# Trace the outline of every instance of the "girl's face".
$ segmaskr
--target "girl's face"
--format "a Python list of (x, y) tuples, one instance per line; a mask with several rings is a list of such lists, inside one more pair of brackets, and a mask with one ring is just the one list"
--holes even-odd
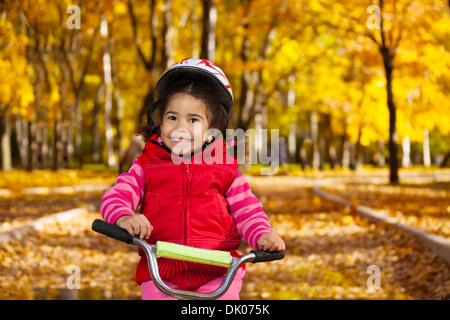
[(206, 140), (205, 133), (209, 127), (209, 123), (206, 115), (207, 107), (203, 102), (188, 94), (180, 93), (171, 98), (164, 113), (161, 128), (161, 137), (165, 145), (174, 153), (180, 155), (184, 155), (189, 154), (203, 145)]

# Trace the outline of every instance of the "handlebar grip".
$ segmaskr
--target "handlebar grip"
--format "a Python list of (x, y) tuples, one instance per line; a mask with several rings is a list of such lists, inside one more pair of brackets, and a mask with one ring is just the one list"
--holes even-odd
[(92, 226), (92, 230), (114, 239), (121, 241), (128, 244), (133, 244), (133, 237), (126, 230), (115, 225), (102, 220), (97, 219), (93, 222)]
[(255, 255), (255, 259), (252, 263), (262, 262), (266, 262), (270, 261), (279, 260), (283, 259), (285, 255), (284, 251), (279, 252), (275, 251), (273, 252), (262, 250), (252, 250), (251, 252)]

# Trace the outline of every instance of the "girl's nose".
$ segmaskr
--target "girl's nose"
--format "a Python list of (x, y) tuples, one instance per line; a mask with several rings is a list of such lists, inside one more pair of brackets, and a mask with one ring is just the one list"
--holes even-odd
[(175, 130), (182, 131), (187, 131), (186, 125), (182, 122), (179, 122), (177, 126), (176, 125)]
[(184, 122), (180, 121), (177, 125), (175, 129), (177, 131), (184, 131), (188, 132), (188, 130), (186, 124)]

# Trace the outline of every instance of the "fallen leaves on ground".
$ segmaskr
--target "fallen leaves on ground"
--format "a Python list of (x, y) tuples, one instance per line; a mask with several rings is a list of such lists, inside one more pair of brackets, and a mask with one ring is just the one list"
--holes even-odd
[(100, 198), (102, 198), (103, 192), (82, 192), (84, 193), (70, 194), (34, 195), (15, 195), (11, 197), (2, 197), (0, 203), (0, 232), (4, 232), (22, 226), (31, 221), (47, 215), (75, 208), (90, 203), (98, 203)]
[(324, 189), (334, 194), (339, 195), (357, 204), (368, 206), (378, 210), (383, 210), (385, 214), (391, 217), (397, 218), (399, 223), (408, 224), (445, 237), (450, 237), (450, 182), (435, 183), (420, 185), (413, 185), (409, 184), (393, 186), (362, 183), (356, 184), (336, 184), (325, 187)]
[[(309, 188), (303, 187), (293, 180), (260, 177), (251, 180), (252, 189), (262, 202), (275, 231), (285, 239), (287, 245), (286, 258), (280, 261), (247, 265), (248, 272), (245, 278), (241, 294), (241, 299), (450, 299), (450, 271), (447, 263), (426, 249), (411, 235), (401, 232), (386, 224), (372, 223), (353, 213), (348, 208), (320, 198)], [(23, 239), (0, 244), (0, 299), (140, 299), (140, 287), (134, 283), (134, 271), (139, 258), (135, 248), (97, 234), (90, 230), (92, 221), (100, 216), (98, 211), (80, 215), (68, 222), (45, 225), (40, 231), (32, 231)], [(369, 266), (378, 266), (380, 270), (380, 289), (368, 288)], [(69, 290), (68, 285), (73, 265), (80, 270), (81, 290)], [(46, 207), (44, 197), (40, 200), (24, 199), (24, 203), (30, 200), (29, 210), (33, 207)], [(248, 251), (249, 247), (243, 246), (241, 252)]]
[[(58, 187), (111, 185), (116, 180), (116, 175), (114, 171), (80, 170), (74, 169), (67, 169), (58, 171), (44, 170), (40, 170), (29, 172), (21, 170), (14, 170), (10, 172), (4, 172), (0, 171), (0, 189), (5, 189), (11, 192), (6, 195), (0, 196), (0, 233), (8, 230), (22, 226), (28, 222), (47, 215), (67, 210), (88, 204), (98, 203), (105, 192), (103, 191), (76, 192), (68, 190), (53, 192), (49, 191), (48, 188)], [(39, 188), (40, 193), (27, 194), (23, 192), (28, 188)]]
[(19, 170), (14, 170), (10, 172), (6, 172), (0, 171), (0, 189), (7, 189), (15, 192), (19, 192), (25, 188), (44, 187), (55, 187), (79, 185), (88, 185), (111, 184), (113, 183), (117, 175), (114, 171), (79, 170), (75, 169), (66, 169), (64, 170), (55, 171), (49, 170), (38, 170), (30, 172)]
[[(140, 289), (134, 281), (134, 273), (138, 258), (137, 250), (133, 247), (94, 233), (90, 228), (93, 220), (101, 216), (97, 213), (86, 213), (78, 216), (74, 219), (63, 224), (55, 223), (44, 226), (42, 230), (29, 232), (23, 240), (14, 240), (9, 243), (0, 243), (0, 299), (140, 299)], [(81, 290), (71, 289), (67, 286), (76, 283), (71, 276), (75, 275), (75, 270), (79, 270)]]
[[(249, 264), (247, 268), (248, 272), (244, 284), (241, 298), (246, 299), (450, 299), (450, 273), (448, 265), (445, 261), (427, 250), (412, 235), (399, 231), (390, 225), (373, 223), (351, 213), (349, 209), (318, 197), (310, 189), (287, 184), (285, 180), (278, 184), (272, 179), (270, 191), (266, 186), (263, 179), (256, 179), (252, 184), (253, 190), (261, 199), (274, 229), (286, 240), (287, 248), (285, 260), (261, 264)], [(371, 274), (367, 270), (371, 265), (379, 266), (381, 277), (380, 289), (368, 288), (367, 282)]]

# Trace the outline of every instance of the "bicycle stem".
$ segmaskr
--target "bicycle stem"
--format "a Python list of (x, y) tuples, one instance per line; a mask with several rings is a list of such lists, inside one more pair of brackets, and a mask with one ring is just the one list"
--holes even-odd
[(233, 258), (224, 279), (219, 287), (215, 291), (208, 293), (193, 292), (189, 291), (173, 289), (166, 285), (161, 278), (159, 272), (156, 255), (156, 245), (150, 245), (141, 239), (135, 238), (133, 240), (133, 244), (137, 246), (143, 250), (147, 257), (148, 265), (153, 281), (157, 288), (164, 293), (178, 298), (190, 300), (192, 299), (209, 300), (217, 299), (225, 293), (231, 284), (238, 269), (242, 264), (252, 262), (256, 259), (256, 255), (252, 252), (245, 254), (238, 258)]

